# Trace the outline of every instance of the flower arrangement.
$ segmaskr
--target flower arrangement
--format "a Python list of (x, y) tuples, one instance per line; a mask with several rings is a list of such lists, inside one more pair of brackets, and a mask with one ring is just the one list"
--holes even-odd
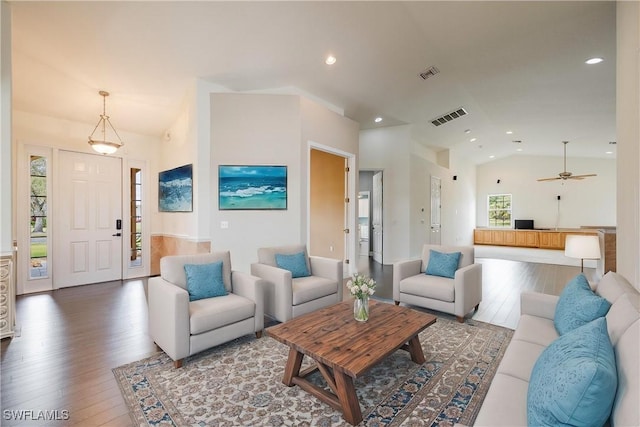
[(354, 318), (358, 321), (364, 322), (368, 320), (369, 316), (369, 307), (368, 300), (369, 296), (373, 295), (375, 291), (376, 282), (372, 279), (357, 273), (353, 275), (352, 280), (349, 280), (346, 285), (350, 292), (355, 297), (354, 304)]
[(360, 274), (354, 274), (352, 279), (348, 281), (346, 285), (350, 292), (355, 298), (360, 299), (373, 295), (375, 291), (376, 282), (372, 279)]

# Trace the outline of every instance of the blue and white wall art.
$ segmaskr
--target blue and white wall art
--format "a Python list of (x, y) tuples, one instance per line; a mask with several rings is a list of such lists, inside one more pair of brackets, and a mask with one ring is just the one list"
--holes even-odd
[(159, 172), (159, 188), (158, 199), (160, 212), (193, 212), (193, 165), (189, 164), (170, 170)]
[(219, 210), (287, 210), (287, 166), (271, 166), (261, 165), (255, 166), (219, 165)]

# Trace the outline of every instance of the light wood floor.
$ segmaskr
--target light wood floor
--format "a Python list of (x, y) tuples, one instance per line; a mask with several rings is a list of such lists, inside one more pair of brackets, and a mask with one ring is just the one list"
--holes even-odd
[[(41, 294), (18, 297), (16, 303), (18, 335), (12, 339), (3, 339), (1, 346), (1, 425), (6, 426), (20, 425), (31, 426), (132, 426), (128, 411), (112, 372), (115, 367), (141, 359), (157, 351), (147, 334), (146, 280), (130, 280), (67, 288)], [(478, 259), (483, 265), (483, 301), (473, 319), (515, 328), (518, 319), (519, 294), (523, 289), (558, 294), (567, 281), (578, 273), (580, 268), (500, 260)], [(378, 281), (377, 296), (391, 300), (391, 267), (372, 264), (365, 258), (360, 271), (371, 275)], [(19, 422), (9, 418), (13, 411), (32, 411), (32, 418), (38, 415), (38, 411), (56, 411), (61, 419), (68, 410), (69, 420), (25, 421)]]
[[(555, 295), (559, 295), (566, 283), (581, 272), (579, 267), (522, 262), (518, 261), (476, 258), (476, 262), (483, 264), (483, 297), (479, 309), (472, 317), (473, 319), (515, 329), (520, 315), (519, 306), (520, 292), (525, 291), (535, 291)], [(366, 257), (361, 257), (358, 264), (358, 272), (373, 277), (377, 284), (375, 298), (392, 301), (393, 297), (392, 280), (392, 266), (379, 264)], [(593, 280), (595, 269), (585, 268), (584, 273), (589, 280)], [(345, 289), (345, 296), (349, 293)]]

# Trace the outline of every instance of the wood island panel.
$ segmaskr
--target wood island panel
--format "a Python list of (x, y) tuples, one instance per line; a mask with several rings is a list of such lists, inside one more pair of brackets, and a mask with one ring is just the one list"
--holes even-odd
[(533, 248), (539, 247), (539, 240), (537, 231), (532, 231), (527, 230), (527, 231), (515, 231), (516, 237), (516, 242), (515, 246), (522, 247), (535, 247)]
[(591, 235), (597, 235), (599, 230), (577, 229), (543, 230), (525, 230), (503, 229), (474, 229), (474, 244), (481, 245), (490, 245), (516, 247), (523, 247), (547, 249), (560, 250), (564, 250), (565, 245), (566, 234)]

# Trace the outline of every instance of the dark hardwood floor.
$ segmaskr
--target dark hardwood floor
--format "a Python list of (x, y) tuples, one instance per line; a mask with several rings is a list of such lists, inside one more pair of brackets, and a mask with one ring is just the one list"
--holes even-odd
[[(132, 422), (112, 371), (115, 367), (141, 359), (157, 351), (147, 332), (146, 280), (130, 280), (67, 288), (45, 293), (18, 297), (16, 303), (18, 333), (15, 338), (1, 340), (1, 425), (6, 426), (131, 426)], [(567, 281), (578, 273), (580, 268), (489, 259), (478, 259), (483, 265), (483, 301), (473, 319), (515, 328), (519, 313), (519, 295), (522, 290), (533, 290), (557, 295)], [(376, 298), (392, 300), (392, 267), (372, 263), (365, 257), (359, 264), (359, 272), (373, 276), (378, 283)], [(42, 419), (43, 413), (38, 411), (46, 411), (58, 420)], [(586, 271), (588, 278), (594, 272)]]

